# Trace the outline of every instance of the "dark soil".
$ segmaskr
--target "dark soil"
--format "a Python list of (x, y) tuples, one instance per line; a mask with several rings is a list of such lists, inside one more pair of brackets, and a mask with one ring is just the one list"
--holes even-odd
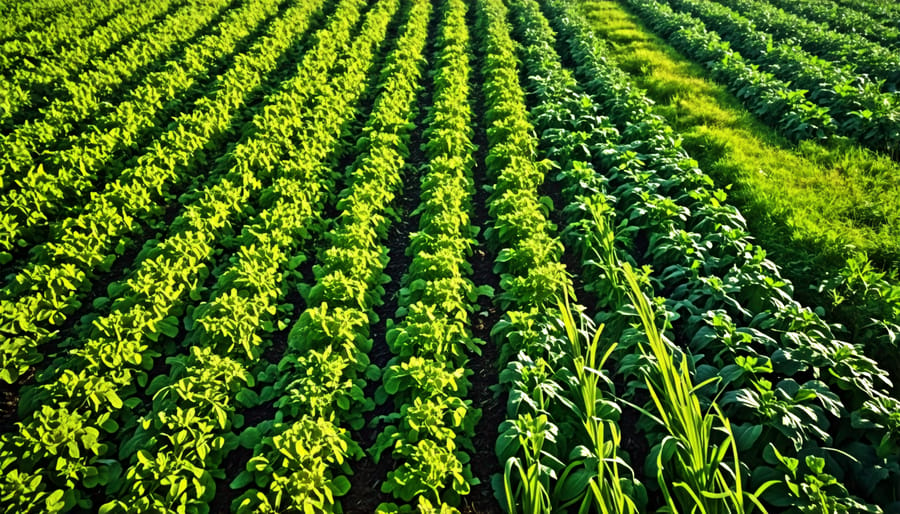
[[(420, 148), (427, 110), (420, 107), (414, 122), (417, 128), (411, 133), (408, 146), (410, 153), (404, 180), (405, 188), (397, 194), (394, 205), (397, 217), (391, 225), (385, 244), (389, 260), (383, 272), (392, 280), (384, 286), (383, 304), (374, 309), (379, 319), (370, 328), (370, 337), (373, 342), (369, 357), (372, 364), (384, 369), (393, 355), (386, 342), (387, 320), (394, 318), (398, 305), (398, 293), (402, 286), (402, 279), (409, 268), (412, 258), (405, 253), (412, 233), (418, 228), (418, 217), (410, 216), (418, 205), (420, 194), (420, 168), (427, 160)], [(340, 502), (345, 513), (374, 513), (380, 503), (392, 502), (392, 498), (381, 491), (381, 484), (395, 467), (390, 451), (384, 451), (377, 462), (367, 453), (366, 457), (353, 465), (354, 473), (350, 478), (351, 487), (348, 493)], [(375, 420), (394, 411), (395, 406), (389, 401), (365, 414), (366, 426), (353, 433), (353, 439), (366, 451), (374, 445), (378, 435), (384, 427), (377, 424)], [(422, 72), (422, 79), (426, 84), (418, 99), (418, 106), (430, 106), (432, 89), (426, 70)], [(425, 49), (426, 55), (431, 53), (436, 26), (437, 12), (432, 12)], [(381, 381), (368, 381), (365, 390), (365, 396), (372, 399)]]
[[(495, 454), (495, 442), (499, 433), (499, 426), (506, 418), (506, 394), (493, 389), (499, 382), (499, 346), (490, 338), (490, 332), (504, 313), (486, 297), (480, 297), (479, 312), (474, 316), (472, 330), (474, 336), (484, 341), (481, 356), (472, 356), (468, 366), (473, 372), (471, 394), (474, 406), (481, 409), (482, 416), (476, 427), (476, 436), (472, 442), (475, 448), (471, 464), (473, 475), (480, 481), (464, 499), (460, 510), (465, 514), (499, 513), (503, 511), (495, 497), (491, 482), (493, 476), (502, 473), (502, 466)], [(470, 31), (472, 52), (470, 84), (470, 105), (472, 109), (472, 121), (475, 126), (473, 143), (477, 146), (473, 176), (475, 185), (472, 224), (481, 229), (478, 240), (480, 246), (474, 251), (472, 259), (473, 273), (472, 279), (476, 286), (490, 285), (496, 294), (500, 294), (499, 276), (493, 272), (494, 256), (487, 248), (483, 235), (484, 230), (491, 224), (487, 206), (488, 192), (483, 188), (491, 182), (486, 175), (485, 163), (489, 148), (485, 123), (485, 100), (482, 87), (485, 81), (481, 72), (483, 53), (475, 38), (475, 8), (472, 4), (467, 14), (467, 23)]]
[(22, 387), (33, 384), (35, 374), (34, 367), (17, 379), (16, 383), (10, 384), (0, 381), (0, 433), (8, 433), (14, 431), (16, 422), (20, 421), (17, 411), (20, 393)]
[[(502, 472), (500, 463), (496, 456), (494, 446), (499, 430), (499, 426), (506, 418), (506, 405), (505, 394), (501, 397), (493, 389), (498, 383), (498, 369), (499, 347), (490, 340), (490, 331), (500, 319), (502, 312), (486, 297), (480, 297), (478, 313), (474, 316), (472, 328), (473, 335), (485, 342), (480, 356), (472, 356), (467, 367), (474, 373), (469, 378), (471, 385), (470, 395), (474, 406), (480, 409), (482, 416), (476, 427), (476, 434), (472, 441), (475, 448), (471, 463), (473, 475), (479, 479), (480, 483), (472, 487), (471, 493), (463, 499), (463, 504), (460, 510), (465, 514), (474, 514), (500, 512), (499, 504), (492, 494), (491, 477), (495, 474)], [(473, 255), (472, 262), (474, 274), (472, 278), (476, 286), (489, 285), (499, 292), (499, 278), (491, 272), (493, 260), (489, 254), (482, 249), (477, 249)]]
[[(418, 217), (413, 218), (409, 214), (417, 207), (419, 196), (419, 175), (410, 173), (406, 179), (407, 188), (399, 195), (397, 209), (398, 218), (391, 226), (386, 243), (389, 261), (384, 271), (392, 280), (384, 286), (383, 304), (374, 310), (380, 319), (370, 327), (370, 336), (373, 342), (369, 357), (372, 363), (383, 370), (393, 355), (386, 342), (387, 320), (393, 318), (398, 307), (398, 293), (401, 288), (401, 279), (408, 269), (412, 259), (406, 253), (410, 235), (418, 226)], [(392, 501), (389, 496), (381, 492), (380, 485), (394, 467), (390, 452), (385, 451), (377, 464), (369, 455), (355, 464), (349, 492), (341, 501), (345, 513), (373, 513), (380, 503)], [(394, 411), (395, 406), (390, 401), (365, 414), (366, 426), (353, 434), (353, 438), (365, 451), (372, 447), (383, 427), (373, 422), (377, 417), (389, 414)], [(419, 150), (418, 131), (410, 143), (410, 162), (423, 162)], [(365, 390), (366, 397), (372, 398), (381, 381), (368, 381)], [(416, 126), (421, 127), (422, 114)]]

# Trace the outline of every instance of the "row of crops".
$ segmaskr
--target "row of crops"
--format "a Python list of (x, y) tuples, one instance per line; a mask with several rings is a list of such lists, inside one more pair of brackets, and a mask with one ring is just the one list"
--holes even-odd
[[(792, 286), (749, 234), (744, 217), (682, 147), (677, 134), (611, 59), (574, 0), (176, 0), (155, 2), (36, 0), (0, 3), (0, 287), (0, 503), (4, 512), (528, 512), (900, 512), (900, 406), (891, 377), (873, 357), (886, 355), (885, 337), (847, 341), (821, 310), (795, 301)], [(760, 0), (624, 0), (679, 48), (704, 64), (761, 118), (798, 138), (845, 136), (883, 152), (898, 148), (897, 63), (893, 11), (872, 0), (784, 3), (790, 14)], [(853, 21), (842, 10), (858, 13), (859, 29), (836, 32)], [(890, 320), (875, 320), (876, 334), (892, 332)]]
[(692, 59), (703, 64), (715, 80), (728, 85), (730, 91), (745, 103), (749, 110), (793, 140), (826, 139), (838, 136), (852, 139), (865, 146), (897, 156), (897, 149), (900, 145), (898, 98), (900, 59), (896, 49), (879, 41), (871, 41), (854, 31), (845, 33), (830, 29), (828, 24), (812, 21), (758, 0), (681, 0), (659, 1), (627, 0), (628, 4), (657, 32)]

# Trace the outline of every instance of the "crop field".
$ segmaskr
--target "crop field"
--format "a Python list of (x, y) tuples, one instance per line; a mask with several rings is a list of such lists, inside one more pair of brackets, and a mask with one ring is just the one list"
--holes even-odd
[(0, 512), (7, 513), (567, 513), (900, 513), (900, 5), (889, 0), (0, 0)]

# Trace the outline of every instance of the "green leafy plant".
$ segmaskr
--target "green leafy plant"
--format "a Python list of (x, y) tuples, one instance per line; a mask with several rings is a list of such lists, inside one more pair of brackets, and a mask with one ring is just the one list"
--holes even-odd
[[(695, 391), (706, 384), (693, 385), (686, 358), (677, 365), (671, 351), (655, 325), (655, 315), (641, 288), (638, 277), (628, 263), (622, 263), (622, 269), (628, 288), (628, 293), (641, 321), (656, 368), (653, 374), (644, 378), (655, 407), (655, 414), (644, 411), (646, 415), (652, 416), (668, 433), (651, 451), (658, 482), (671, 512), (677, 512), (683, 509), (698, 512), (752, 512), (755, 507), (765, 511), (758, 497), (774, 482), (765, 483), (752, 493), (743, 489), (744, 478), (733, 431), (729, 422), (717, 404), (713, 403), (710, 411), (703, 413)], [(730, 453), (731, 465), (725, 463)]]
[[(634, 488), (634, 472), (619, 455), (621, 432), (617, 422), (621, 410), (613, 397), (604, 397), (603, 391), (612, 391), (612, 381), (603, 371), (606, 363), (616, 348), (615, 344), (608, 345), (603, 354), (598, 357), (603, 329), (601, 324), (591, 336), (588, 327), (577, 324), (567, 296), (563, 296), (559, 307), (577, 380), (577, 392), (581, 400), (577, 410), (588, 436), (589, 445), (575, 448), (582, 458), (569, 464), (560, 479), (556, 489), (567, 488), (572, 490), (566, 494), (560, 493), (567, 502), (562, 503), (562, 507), (575, 503), (583, 495), (579, 510), (584, 513), (588, 508), (590, 497), (598, 510), (604, 513), (636, 513), (647, 499), (640, 497), (644, 490)], [(585, 494), (577, 487), (587, 480), (591, 496)]]

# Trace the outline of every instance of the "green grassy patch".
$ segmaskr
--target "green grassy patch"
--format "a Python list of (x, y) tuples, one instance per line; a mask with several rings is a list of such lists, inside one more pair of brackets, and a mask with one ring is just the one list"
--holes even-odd
[(704, 69), (684, 57), (644, 27), (638, 18), (614, 1), (589, 1), (582, 4), (598, 35), (607, 40), (618, 63), (657, 104), (657, 109), (684, 138), (684, 146), (721, 187), (732, 185), (731, 196), (747, 218), (752, 233), (769, 252), (770, 257), (785, 269), (785, 275), (797, 284), (801, 297), (814, 298), (803, 293), (826, 272), (841, 268), (853, 251), (865, 251), (876, 265), (884, 269), (896, 269), (900, 263), (900, 166), (889, 159), (845, 141), (794, 145), (750, 114), (724, 87), (708, 79)]

